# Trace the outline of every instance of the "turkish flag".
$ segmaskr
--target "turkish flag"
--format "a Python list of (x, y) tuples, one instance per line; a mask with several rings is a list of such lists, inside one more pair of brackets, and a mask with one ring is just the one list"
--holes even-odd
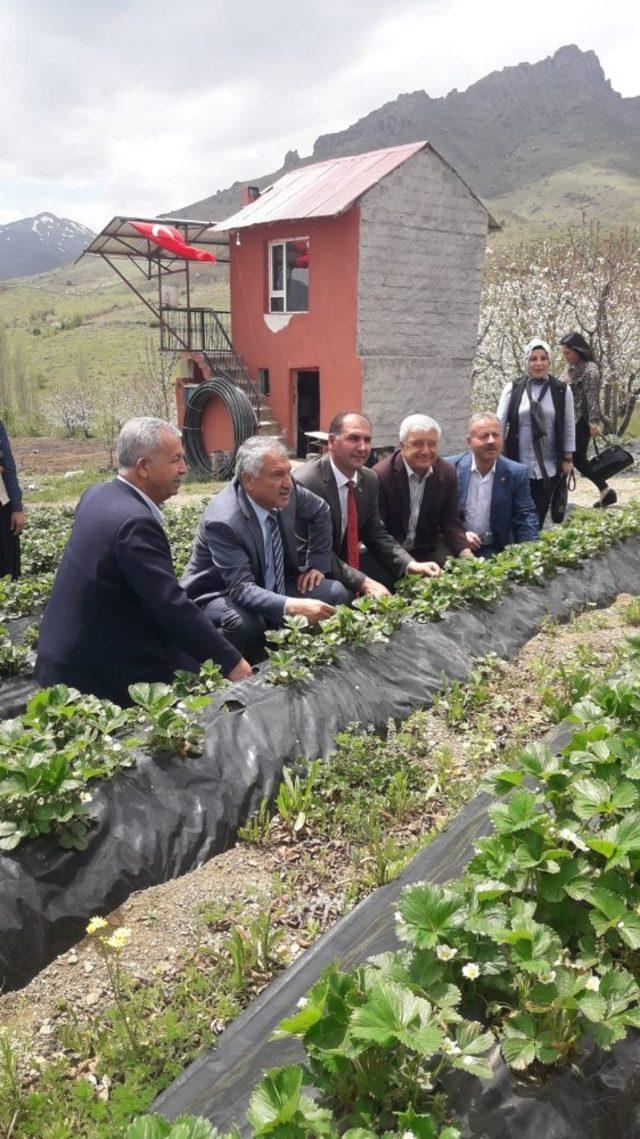
[(171, 251), (179, 257), (191, 261), (215, 263), (217, 259), (215, 254), (187, 244), (181, 231), (174, 227), (161, 223), (150, 223), (131, 221), (132, 226), (145, 238), (151, 241), (161, 248)]

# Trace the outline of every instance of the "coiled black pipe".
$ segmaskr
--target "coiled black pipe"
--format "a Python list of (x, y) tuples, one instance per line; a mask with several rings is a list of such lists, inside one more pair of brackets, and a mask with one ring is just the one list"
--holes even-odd
[[(219, 372), (210, 379), (199, 385), (193, 392), (186, 406), (183, 428), (183, 443), (189, 469), (204, 479), (211, 478), (212, 473), (221, 478), (232, 476), (237, 450), (244, 441), (256, 432), (258, 426), (252, 406), (246, 394), (223, 372)], [(202, 427), (203, 416), (206, 405), (214, 394), (220, 398), (228, 411), (233, 425), (234, 441), (233, 451), (216, 450), (212, 455), (205, 449)]]

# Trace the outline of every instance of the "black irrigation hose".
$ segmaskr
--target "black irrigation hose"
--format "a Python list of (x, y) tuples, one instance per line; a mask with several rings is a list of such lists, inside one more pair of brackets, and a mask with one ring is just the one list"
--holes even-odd
[[(246, 394), (222, 371), (196, 388), (187, 403), (183, 428), (183, 442), (189, 469), (205, 479), (211, 478), (212, 469), (219, 478), (228, 478), (232, 475), (237, 449), (246, 439), (255, 433), (257, 426), (254, 411)], [(234, 441), (233, 451), (214, 451), (214, 459), (205, 449), (202, 428), (203, 415), (207, 404), (213, 395), (219, 396), (229, 413), (233, 425)]]

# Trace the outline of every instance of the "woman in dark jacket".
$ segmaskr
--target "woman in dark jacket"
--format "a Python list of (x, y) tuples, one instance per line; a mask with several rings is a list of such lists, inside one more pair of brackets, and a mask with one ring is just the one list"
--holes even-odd
[(0, 576), (10, 575), (14, 580), (20, 576), (20, 545), (19, 538), (24, 526), (24, 518), (21, 489), (9, 440), (4, 424), (0, 420)]
[(501, 395), (497, 411), (505, 440), (504, 452), (506, 457), (522, 463), (529, 468), (531, 493), (542, 528), (558, 478), (571, 472), (575, 437), (575, 423), (572, 390), (549, 373), (550, 357), (549, 345), (538, 337), (526, 344), (523, 355), (525, 372), (522, 376), (506, 385)]
[(593, 504), (596, 509), (614, 504), (617, 500), (616, 492), (608, 486), (607, 481), (592, 474), (590, 460), (586, 457), (590, 439), (602, 435), (603, 416), (600, 405), (601, 376), (588, 343), (580, 333), (572, 332), (559, 341), (567, 366), (558, 378), (569, 384), (573, 393), (576, 423), (574, 465), (579, 472), (596, 486), (600, 492), (600, 498)]

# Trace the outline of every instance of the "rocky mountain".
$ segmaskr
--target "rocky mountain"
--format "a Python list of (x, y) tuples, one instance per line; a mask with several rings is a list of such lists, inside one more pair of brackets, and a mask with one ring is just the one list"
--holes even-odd
[(62, 219), (50, 213), (42, 212), (31, 218), (26, 218), (0, 226), (0, 280), (4, 280), (44, 272), (74, 261), (94, 236), (91, 230), (68, 219)]
[[(301, 159), (295, 151), (288, 154), (281, 170), (249, 181), (263, 187), (292, 167), (336, 156), (352, 154), (426, 138), (484, 200), (494, 215), (509, 229), (530, 231), (545, 224), (579, 221), (583, 214), (617, 226), (624, 221), (640, 224), (640, 97), (624, 98), (612, 89), (595, 53), (570, 44), (538, 63), (522, 63), (490, 74), (461, 93), (455, 89), (443, 98), (431, 98), (424, 90), (402, 95), (367, 115), (346, 130), (318, 137), (311, 156)], [(173, 213), (221, 220), (239, 207), (242, 186), (238, 184)]]

